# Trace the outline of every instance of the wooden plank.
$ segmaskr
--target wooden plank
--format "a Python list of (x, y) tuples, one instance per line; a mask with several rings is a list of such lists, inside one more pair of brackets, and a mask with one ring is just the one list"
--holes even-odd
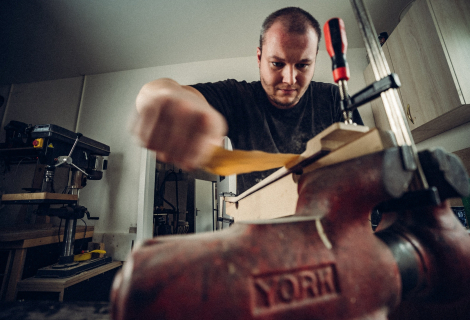
[(323, 167), (342, 162), (362, 156), (383, 150), (384, 149), (384, 145), (381, 138), (380, 133), (377, 129), (373, 129), (366, 134), (359, 138), (353, 141), (339, 149), (334, 151), (310, 165), (303, 169), (304, 174)]
[(14, 251), (13, 261), (8, 271), (9, 275), (8, 284), (7, 290), (5, 298), (6, 301), (14, 301), (16, 297), (17, 288), (17, 284), (21, 279), (23, 271), (24, 265), (27, 249), (19, 249)]
[(294, 214), (298, 197), (297, 189), (297, 185), (290, 174), (281, 179), (234, 203), (232, 202), (226, 202), (226, 213), (234, 218), (235, 221), (244, 221), (255, 220), (272, 219), (285, 216), (289, 216)]
[(9, 278), (9, 273), (11, 270), (10, 265), (11, 265), (14, 253), (13, 249), (12, 251), (11, 249), (8, 254), (7, 263), (6, 263), (4, 272), (2, 282), (0, 293), (0, 300), (3, 300), (7, 289), (7, 286)]
[(54, 278), (29, 278), (18, 282), (17, 291), (28, 291), (51, 292), (61, 292), (66, 288), (83, 281), (113, 269), (120, 267), (123, 263), (120, 261), (115, 261), (81, 273), (67, 278), (60, 278), (62, 279)]
[[(20, 240), (8, 242), (0, 242), (0, 250), (7, 250), (14, 249), (27, 248), (44, 245), (59, 242), (59, 236), (57, 234), (53, 236), (43, 237), (32, 239)], [(75, 239), (91, 238), (94, 233), (93, 229), (87, 231), (85, 236), (84, 231), (78, 232), (77, 230), (76, 234)], [(63, 231), (60, 237), (60, 241), (63, 241)]]
[[(298, 197), (296, 180), (298, 180), (298, 175), (288, 175), (281, 179), (235, 202), (229, 198), (230, 202), (226, 202), (226, 210), (227, 214), (233, 217), (235, 221), (242, 221), (266, 219), (271, 219), (293, 215), (294, 214)], [(312, 164), (304, 168), (303, 173), (307, 173), (319, 168), (362, 156), (368, 154), (380, 151), (384, 149), (384, 147), (380, 133), (377, 129), (373, 129), (358, 139), (349, 143), (321, 158)]]
[[(369, 132), (369, 128), (365, 126), (352, 125), (343, 123), (334, 123), (315, 137), (308, 141), (305, 152), (301, 154), (300, 159), (296, 163), (298, 163), (318, 153), (319, 151), (324, 150), (333, 151), (359, 138), (368, 132)], [(295, 164), (288, 166), (290, 167), (296, 164)]]
[[(57, 236), (59, 231), (59, 227), (54, 227), (52, 228), (42, 229), (36, 230), (32, 229), (20, 230), (3, 230), (0, 233), (0, 248), (6, 248), (8, 247), (2, 246), (5, 242), (7, 246), (9, 242), (13, 242), (21, 240), (32, 239), (53, 236)], [(87, 232), (94, 230), (94, 226), (87, 226), (89, 227), (81, 226), (77, 226), (76, 233), (84, 233), (86, 227)], [(62, 227), (60, 231), (60, 235), (64, 233), (64, 228)]]
[(2, 195), (2, 201), (9, 201), (30, 200), (63, 200), (78, 201), (78, 197), (77, 195), (67, 194), (53, 193), (45, 192), (41, 192), (39, 193), (26, 193), (10, 194), (6, 194)]

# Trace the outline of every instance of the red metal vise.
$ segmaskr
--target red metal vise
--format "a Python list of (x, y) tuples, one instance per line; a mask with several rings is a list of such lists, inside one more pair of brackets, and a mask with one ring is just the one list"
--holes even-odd
[[(470, 237), (450, 209), (447, 203), (422, 205), (428, 199), (421, 194), (405, 194), (413, 175), (411, 170), (404, 169), (402, 148), (392, 148), (381, 152), (320, 169), (302, 176), (299, 182), (299, 198), (295, 215), (287, 218), (249, 223), (237, 223), (221, 232), (156, 238), (145, 242), (133, 251), (121, 272), (116, 276), (111, 295), (113, 319), (384, 319), (404, 301), (453, 301), (470, 295)], [(440, 151), (423, 155), (422, 161), (429, 164), (426, 175), (440, 176), (436, 187), (440, 194), (469, 193), (468, 177), (459, 161)], [(378, 205), (395, 210), (396, 214), (387, 214), (392, 226), (374, 234), (368, 220), (369, 212)], [(451, 176), (450, 182), (446, 181), (449, 171)], [(416, 206), (416, 196), (421, 199)]]

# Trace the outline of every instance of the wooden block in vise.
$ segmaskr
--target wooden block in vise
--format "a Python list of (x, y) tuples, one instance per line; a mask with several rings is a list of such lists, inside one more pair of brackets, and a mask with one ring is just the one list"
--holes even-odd
[[(226, 198), (226, 213), (234, 218), (235, 221), (241, 221), (267, 219), (271, 219), (294, 215), (298, 196), (296, 182), (299, 176), (294, 175), (288, 175), (242, 198)], [(330, 153), (304, 168), (303, 173), (307, 173), (319, 168), (383, 150), (385, 147), (380, 133), (377, 129), (373, 129), (367, 132), (360, 132), (356, 131), (352, 132), (342, 130), (349, 130), (341, 127), (345, 124), (338, 124), (335, 130), (331, 131), (326, 134), (317, 136), (307, 143), (307, 149), (301, 156), (306, 158), (310, 155), (313, 155), (322, 150), (330, 150)], [(322, 139), (326, 141), (324, 147), (322, 147)], [(343, 132), (333, 132), (340, 129)], [(342, 138), (345, 142), (341, 143)], [(336, 144), (337, 148), (333, 148)]]

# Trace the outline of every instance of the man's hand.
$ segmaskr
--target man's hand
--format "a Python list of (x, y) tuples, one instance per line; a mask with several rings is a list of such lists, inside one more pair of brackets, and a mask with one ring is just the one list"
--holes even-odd
[(226, 121), (222, 115), (210, 106), (201, 93), (192, 87), (182, 86), (170, 79), (159, 79), (145, 85), (141, 90), (136, 99), (136, 106), (139, 116), (134, 132), (144, 147), (156, 151), (157, 159), (163, 162), (173, 163), (184, 170), (191, 170), (199, 168), (209, 160), (215, 145), (221, 145), (222, 139), (227, 131)]

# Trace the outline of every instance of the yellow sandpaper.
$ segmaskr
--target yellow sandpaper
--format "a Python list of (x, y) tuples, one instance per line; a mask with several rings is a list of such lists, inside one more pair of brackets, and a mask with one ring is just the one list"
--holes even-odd
[(296, 154), (270, 153), (259, 151), (250, 151), (236, 150), (230, 151), (217, 146), (213, 153), (210, 163), (206, 165), (203, 169), (209, 172), (217, 175), (226, 176), (234, 174), (239, 174), (257, 171), (262, 171), (282, 167), (296, 160), (300, 156)]

